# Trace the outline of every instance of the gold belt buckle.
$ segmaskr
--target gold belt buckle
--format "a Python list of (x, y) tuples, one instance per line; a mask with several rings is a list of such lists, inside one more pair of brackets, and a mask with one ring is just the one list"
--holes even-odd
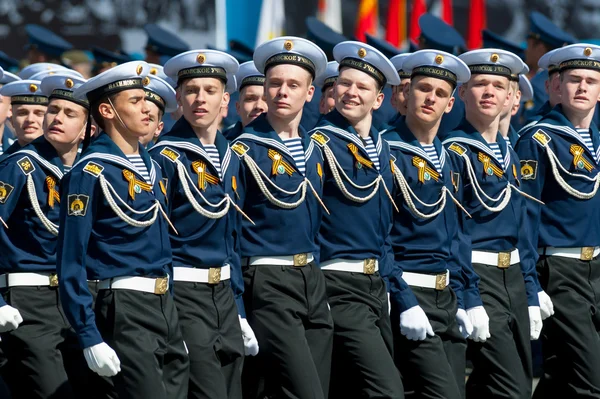
[(58, 277), (56, 273), (53, 273), (49, 275), (49, 286), (52, 287), (58, 287), (59, 283)]
[(497, 267), (502, 269), (509, 268), (511, 263), (511, 253), (509, 252), (501, 252), (499, 253), (498, 254), (498, 263)]
[(375, 259), (371, 258), (369, 259), (365, 259), (363, 262), (363, 273), (369, 275), (371, 275), (375, 273), (375, 267), (376, 263)]
[(589, 261), (593, 259), (594, 251), (595, 248), (593, 247), (582, 247), (581, 249), (580, 260), (585, 261)]
[(209, 268), (208, 277), (208, 283), (211, 284), (216, 284), (220, 283), (221, 279), (221, 269), (220, 267), (218, 268)]
[(442, 274), (440, 274), (436, 275), (435, 291), (436, 290), (441, 291), (445, 289), (447, 285), (446, 273)]
[(302, 267), (307, 265), (308, 261), (308, 254), (306, 253), (303, 253), (299, 254), (293, 255), (293, 265), (296, 267)]
[(165, 294), (167, 292), (168, 288), (168, 278), (164, 277), (163, 278), (159, 278), (155, 279), (155, 283), (154, 294), (161, 295)]

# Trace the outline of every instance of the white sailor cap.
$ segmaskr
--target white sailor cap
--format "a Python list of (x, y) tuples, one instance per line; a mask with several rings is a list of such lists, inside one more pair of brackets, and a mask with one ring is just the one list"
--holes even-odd
[(400, 80), (397, 70), (388, 58), (377, 49), (362, 42), (350, 41), (345, 41), (336, 45), (333, 50), (334, 59), (340, 63), (340, 68), (345, 67), (353, 68), (364, 72), (372, 77), (383, 87), (387, 82), (391, 85), (396, 85), (400, 84)]
[(239, 68), (239, 63), (234, 57), (222, 51), (206, 49), (199, 49), (185, 52), (171, 58), (164, 66), (164, 72), (167, 76), (176, 81), (179, 86), (184, 79), (201, 78), (216, 78), (224, 82), (226, 85), (225, 91), (231, 93), (236, 90), (236, 83), (233, 77), (237, 72)]
[(80, 73), (76, 71), (71, 69), (67, 69), (61, 70), (62, 69), (59, 69), (55, 70), (44, 70), (37, 73), (30, 77), (29, 79), (43, 81), (46, 77), (58, 74), (67, 75), (72, 77), (83, 78), (83, 77)]
[(515, 54), (505, 50), (499, 49), (485, 49), (472, 50), (461, 55), (458, 57), (467, 64), (470, 70), (472, 75), (477, 74), (484, 74), (504, 76), (510, 79), (512, 74), (514, 79), (522, 72), (524, 64), (520, 57)]
[(264, 85), (265, 79), (264, 74), (260, 73), (257, 69), (253, 61), (248, 61), (240, 64), (239, 69), (235, 76), (239, 92), (246, 86), (251, 85)]
[(549, 62), (552, 64), (557, 65), (560, 72), (569, 69), (592, 69), (590, 70), (600, 71), (600, 46), (591, 44), (581, 43), (567, 46), (557, 49), (552, 55)]
[(255, 49), (253, 57), (256, 67), (260, 72), (265, 74), (270, 67), (283, 64), (290, 64), (302, 67), (310, 72), (314, 80), (325, 71), (327, 63), (327, 58), (323, 50), (314, 43), (306, 39), (292, 36), (283, 36), (264, 42)]
[(406, 59), (412, 54), (410, 53), (402, 53), (404, 54), (399, 54), (390, 58), (390, 60), (398, 73), (401, 80), (403, 79), (410, 78), (410, 74), (403, 70), (403, 64)]
[(533, 88), (529, 80), (525, 75), (526, 74), (520, 74), (519, 77), (519, 89), (522, 93), (521, 97), (521, 101), (528, 101), (533, 100), (534, 93)]
[(85, 99), (81, 99), (75, 98), (73, 92), (79, 87), (87, 81), (87, 80), (79, 76), (73, 76), (72, 74), (68, 74), (64, 72), (59, 73), (45, 77), (41, 82), (41, 92), (48, 97), (49, 101), (56, 98), (70, 101), (89, 109), (89, 102)]
[(20, 104), (37, 105), (42, 105), (46, 106), (48, 103), (48, 97), (43, 94), (41, 90), (41, 82), (36, 80), (18, 80), (4, 85), (0, 90), (0, 95), (4, 96), (11, 97), (11, 104), (14, 105)]
[(19, 77), (24, 80), (31, 79), (32, 76), (40, 72), (44, 71), (67, 70), (68, 68), (57, 64), (49, 63), (34, 63), (36, 64), (31, 64), (21, 70), (18, 74)]
[(538, 61), (538, 67), (547, 70), (549, 75), (554, 74), (552, 73), (558, 72), (558, 66), (550, 63), (551, 58), (556, 51), (560, 49), (558, 48), (545, 53)]
[(134, 89), (144, 89), (144, 79), (148, 74), (150, 68), (146, 62), (142, 61), (132, 61), (114, 67), (90, 79), (74, 90), (74, 96), (79, 99), (86, 98), (92, 105), (106, 95), (111, 95), (122, 91)]
[(21, 80), (22, 79), (18, 76), (12, 73), (6, 71), (2, 71), (2, 69), (0, 66), (0, 84), (4, 85), (12, 82)]
[(174, 112), (178, 106), (176, 98), (176, 93), (173, 87), (166, 81), (157, 76), (149, 74), (144, 80), (144, 89), (146, 93), (146, 100), (150, 101), (156, 104), (163, 113), (168, 112), (166, 113)]
[(460, 83), (466, 82), (470, 79), (471, 73), (469, 67), (458, 57), (446, 52), (438, 50), (428, 49), (426, 50), (420, 50), (413, 53), (404, 60), (402, 64), (403, 71), (410, 74), (411, 78), (415, 76), (426, 76), (441, 79), (450, 83), (455, 87)]
[(321, 91), (323, 91), (327, 88), (335, 83), (339, 74), (339, 63), (336, 61), (331, 61), (327, 63), (326, 69), (324, 73), (318, 76), (314, 83), (316, 87), (317, 86), (321, 88)]
[(152, 63), (148, 63), (149, 67), (150, 67), (148, 76), (153, 75), (158, 77), (170, 84), (173, 88), (177, 88), (177, 82), (166, 75), (164, 71), (164, 67), (161, 65)]

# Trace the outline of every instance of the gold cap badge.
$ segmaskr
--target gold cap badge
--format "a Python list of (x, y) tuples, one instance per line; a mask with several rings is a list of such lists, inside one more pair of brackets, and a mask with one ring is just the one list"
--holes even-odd
[(198, 54), (196, 59), (199, 64), (203, 64), (206, 60), (206, 56), (204, 54), (200, 53)]
[(157, 68), (151, 68), (149, 72), (150, 74), (155, 75), (157, 74)]
[(498, 62), (499, 58), (499, 55), (495, 53), (491, 55), (490, 60), (490, 61), (495, 63)]
[(285, 50), (289, 51), (293, 49), (293, 42), (289, 40), (287, 40), (284, 42), (284, 46), (283, 46)]
[(360, 58), (364, 58), (367, 54), (367, 52), (364, 48), (360, 48), (357, 53), (357, 54)]
[(587, 46), (584, 50), (584, 55), (589, 57), (590, 56), (592, 55), (592, 49), (588, 47)]
[(68, 77), (65, 81), (65, 87), (70, 88), (72, 88), (74, 85), (74, 81), (69, 78)]
[(443, 63), (444, 59), (443, 55), (437, 55), (435, 58), (435, 63), (439, 65), (441, 65)]
[(38, 90), (38, 86), (34, 84), (30, 84), (29, 88), (30, 92), (34, 93), (35, 92)]
[(143, 67), (140, 63), (140, 65), (138, 65), (136, 69), (136, 73), (139, 75), (141, 75), (143, 71)]

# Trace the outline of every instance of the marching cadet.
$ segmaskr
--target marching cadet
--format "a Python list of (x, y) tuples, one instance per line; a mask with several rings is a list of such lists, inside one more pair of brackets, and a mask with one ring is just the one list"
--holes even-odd
[(505, 140), (509, 147), (514, 148), (519, 136), (516, 131), (512, 126), (511, 121), (512, 117), (518, 110), (520, 103), (522, 94), (520, 90), (520, 78), (529, 69), (524, 65), (524, 70), (520, 73), (515, 75), (511, 75), (509, 82), (508, 92), (506, 101), (499, 116), (499, 123), (498, 127), (500, 136)]
[(388, 188), (392, 187), (389, 147), (372, 124), (373, 111), (380, 107), (384, 99), (382, 91), (386, 84), (397, 85), (401, 83), (396, 70), (390, 61), (376, 49), (360, 42), (346, 41), (334, 47), (334, 56), (341, 66), (334, 90), (336, 109), (323, 117), (311, 133), (311, 138), (324, 155), (326, 161), (319, 176), (323, 179), (323, 201), (329, 212), (324, 214), (319, 234), (321, 268), (326, 278), (328, 299), (334, 323), (334, 341), (330, 397), (338, 398), (356, 397), (403, 398), (403, 389), (401, 379), (392, 357), (393, 343), (385, 278), (390, 270), (379, 271), (385, 252), (385, 243), (392, 225), (392, 201)]
[(176, 96), (175, 91), (169, 83), (154, 74), (148, 74), (148, 82), (144, 88), (147, 104), (150, 109), (149, 118), (149, 126), (148, 133), (140, 139), (140, 143), (146, 148), (152, 147), (153, 143), (157, 140), (163, 130), (164, 126), (163, 118), (166, 113), (174, 112), (177, 108)]
[(165, 64), (165, 73), (177, 82), (177, 100), (182, 107), (183, 117), (178, 120), (171, 131), (161, 137), (150, 153), (161, 168), (167, 190), (168, 211), (177, 233), (170, 233), (173, 253), (175, 299), (183, 335), (190, 356), (190, 377), (188, 398), (242, 398), (241, 373), (245, 347), (247, 356), (258, 353), (258, 344), (246, 320), (242, 297), (243, 281), (239, 256), (236, 252), (240, 221), (235, 211), (236, 191), (239, 168), (239, 158), (233, 154), (226, 139), (218, 130), (217, 122), (222, 108), (229, 100), (229, 92), (235, 91), (235, 75), (239, 66), (235, 58), (223, 52), (214, 50), (192, 50), (174, 57)]
[(240, 119), (234, 126), (223, 133), (227, 140), (232, 141), (242, 134), (243, 128), (267, 110), (267, 106), (264, 96), (264, 85), (265, 77), (256, 68), (253, 61), (247, 61), (239, 66), (239, 69), (235, 76), (238, 87), (237, 89), (239, 93), (238, 100), (235, 104), (236, 111)]
[(316, 240), (323, 210), (319, 197), (322, 189), (323, 170), (321, 153), (300, 125), (304, 103), (311, 99), (315, 89), (311, 82), (326, 69), (326, 56), (320, 48), (307, 40), (296, 37), (280, 37), (263, 43), (254, 52), (255, 67), (265, 75), (265, 96), (268, 109), (246, 127), (243, 134), (233, 143), (232, 150), (240, 157), (241, 168), (237, 191), (245, 213), (253, 222), (242, 220), (241, 252), (245, 286), (244, 299), (248, 320), (257, 337), (261, 350), (256, 359), (256, 366), (243, 372), (260, 370), (260, 380), (244, 377), (245, 397), (312, 398), (326, 398), (329, 390), (333, 325), (327, 302), (324, 276), (317, 264), (319, 249)]
[[(169, 241), (161, 172), (138, 141), (148, 131), (150, 110), (146, 103), (143, 83), (150, 67), (142, 61), (122, 64), (89, 80), (74, 91), (75, 98), (88, 98), (91, 115), (103, 131), (90, 143), (89, 115), (82, 157), (61, 183), (60, 229), (57, 250), (57, 265), (61, 301), (66, 316), (76, 333), (89, 368), (103, 378), (93, 388), (100, 397), (155, 398), (187, 398), (188, 359), (182, 338), (170, 284), (173, 275), (171, 247)], [(87, 283), (87, 278), (98, 281), (98, 292), (94, 307)]]
[[(392, 95), (390, 99), (392, 105), (396, 110), (400, 116), (406, 115), (407, 109), (407, 100), (405, 94), (405, 87), (410, 84), (410, 74), (403, 70), (403, 62), (412, 54), (407, 53), (405, 54), (400, 54), (393, 57), (390, 60), (398, 72), (400, 79), (400, 84), (396, 86), (393, 86)], [(390, 125), (394, 125), (398, 117), (398, 115), (389, 122)]]
[[(2, 294), (0, 312), (0, 325), (3, 331), (1, 345), (9, 363), (4, 376), (14, 398), (79, 398), (87, 388), (81, 374), (85, 363), (74, 332), (64, 318), (58, 295), (58, 279), (56, 273), (56, 249), (60, 203), (59, 186), (64, 175), (75, 161), (78, 147), (83, 139), (87, 119), (88, 103), (73, 99), (72, 90), (86, 81), (77, 77), (57, 74), (44, 79), (35, 90), (49, 100), (48, 109), (43, 122), (44, 135), (10, 155), (0, 165), (0, 217), (4, 226), (0, 230), (0, 247), (4, 257), (0, 278), (0, 287)], [(27, 90), (35, 83), (27, 83)]]
[[(16, 140), (14, 130), (11, 123), (12, 113), (11, 100), (9, 96), (4, 96), (0, 94), (0, 157)], [(4, 85), (21, 79), (19, 77), (9, 72), (3, 71), (0, 78), (0, 90)]]
[(321, 96), (319, 104), (319, 111), (322, 116), (330, 112), (335, 108), (334, 89), (334, 85), (337, 79), (339, 72), (339, 65), (337, 61), (330, 61), (327, 65), (325, 73), (318, 77), (316, 81), (314, 82), (316, 87), (320, 88), (321, 92)]
[[(471, 79), (460, 87), (459, 94), (465, 104), (466, 117), (457, 130), (452, 131), (445, 143), (455, 171), (453, 176), (455, 183), (462, 186), (462, 203), (472, 218), (463, 217), (464, 231), (471, 243), (471, 260), (474, 270), (480, 279), (479, 288), (483, 306), (465, 303), (473, 325), (487, 324), (489, 314), (489, 329), (483, 328), (481, 333), (473, 332), (468, 348), (474, 369), (467, 383), (467, 397), (479, 398), (496, 397), (527, 398), (531, 397), (532, 377), (532, 365), (530, 339), (537, 339), (541, 329), (540, 301), (538, 297), (539, 284), (535, 272), (536, 255), (527, 240), (528, 229), (536, 227), (525, 223), (525, 199), (519, 189), (521, 181), (518, 157), (499, 133), (499, 116), (508, 101), (510, 77), (523, 71), (524, 64), (515, 54), (499, 49), (483, 49), (468, 52), (459, 56), (471, 69)], [(539, 296), (548, 296), (540, 291)]]
[[(166, 132), (170, 131), (173, 126), (180, 116), (180, 106), (179, 106), (174, 110), (172, 112), (164, 113), (161, 120), (163, 123), (163, 127), (162, 131)], [(164, 67), (158, 64), (149, 63), (150, 70), (149, 71), (149, 76), (153, 75), (158, 77), (168, 83), (171, 87), (175, 89), (177, 85), (175, 81), (170, 78), (164, 73)]]
[[(453, 204), (453, 172), (444, 147), (436, 135), (443, 115), (451, 110), (454, 100), (453, 93), (458, 83), (469, 81), (470, 71), (463, 61), (448, 53), (434, 50), (420, 50), (404, 58), (402, 69), (409, 76), (410, 84), (405, 88), (407, 113), (382, 136), (391, 147), (394, 182), (393, 197), (403, 204), (398, 212), (394, 213), (394, 222), (390, 235), (391, 242), (390, 255), (393, 271), (389, 280), (392, 297), (391, 314), (396, 363), (402, 375), (405, 389), (417, 397), (459, 399), (464, 397), (466, 338), (472, 331), (473, 327), (465, 310), (464, 275), (475, 277), (465, 251), (452, 250), (460, 242), (457, 212), (463, 212)], [(476, 291), (475, 298), (468, 300), (482, 306)]]
[[(577, 44), (562, 48), (552, 55), (550, 63), (558, 66), (559, 78), (554, 80), (552, 90), (560, 92), (561, 102), (520, 139), (516, 147), (521, 160), (521, 171), (523, 187), (526, 192), (541, 199), (547, 205), (528, 204), (526, 223), (537, 228), (529, 232), (532, 247), (539, 249), (540, 258), (537, 265), (540, 281), (552, 300), (554, 316), (546, 320), (543, 332), (544, 376), (533, 397), (600, 398), (600, 319), (597, 310), (600, 306), (600, 258), (600, 197), (597, 193), (600, 179), (600, 137), (597, 126), (591, 122), (600, 94), (600, 47), (588, 44)], [(543, 313), (544, 318), (553, 314), (551, 309)]]

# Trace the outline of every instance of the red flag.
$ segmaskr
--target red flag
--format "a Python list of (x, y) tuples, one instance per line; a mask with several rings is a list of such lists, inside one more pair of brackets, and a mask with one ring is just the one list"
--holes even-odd
[(355, 31), (355, 35), (359, 41), (366, 41), (365, 33), (372, 35), (377, 35), (378, 15), (378, 7), (377, 0), (360, 0), (358, 18)]
[(390, 0), (389, 6), (385, 40), (397, 47), (400, 47), (406, 39), (406, 0)]
[(453, 26), (453, 15), (452, 0), (442, 0), (442, 6), (441, 17), (443, 21), (452, 26)]
[(418, 21), (421, 16), (427, 12), (426, 7), (425, 0), (412, 0), (412, 9), (410, 19), (409, 39), (418, 44), (421, 32)]
[(483, 43), (482, 40), (482, 32), (486, 27), (486, 13), (485, 0), (470, 0), (469, 20), (467, 38), (467, 47), (470, 49), (474, 49), (481, 48)]

